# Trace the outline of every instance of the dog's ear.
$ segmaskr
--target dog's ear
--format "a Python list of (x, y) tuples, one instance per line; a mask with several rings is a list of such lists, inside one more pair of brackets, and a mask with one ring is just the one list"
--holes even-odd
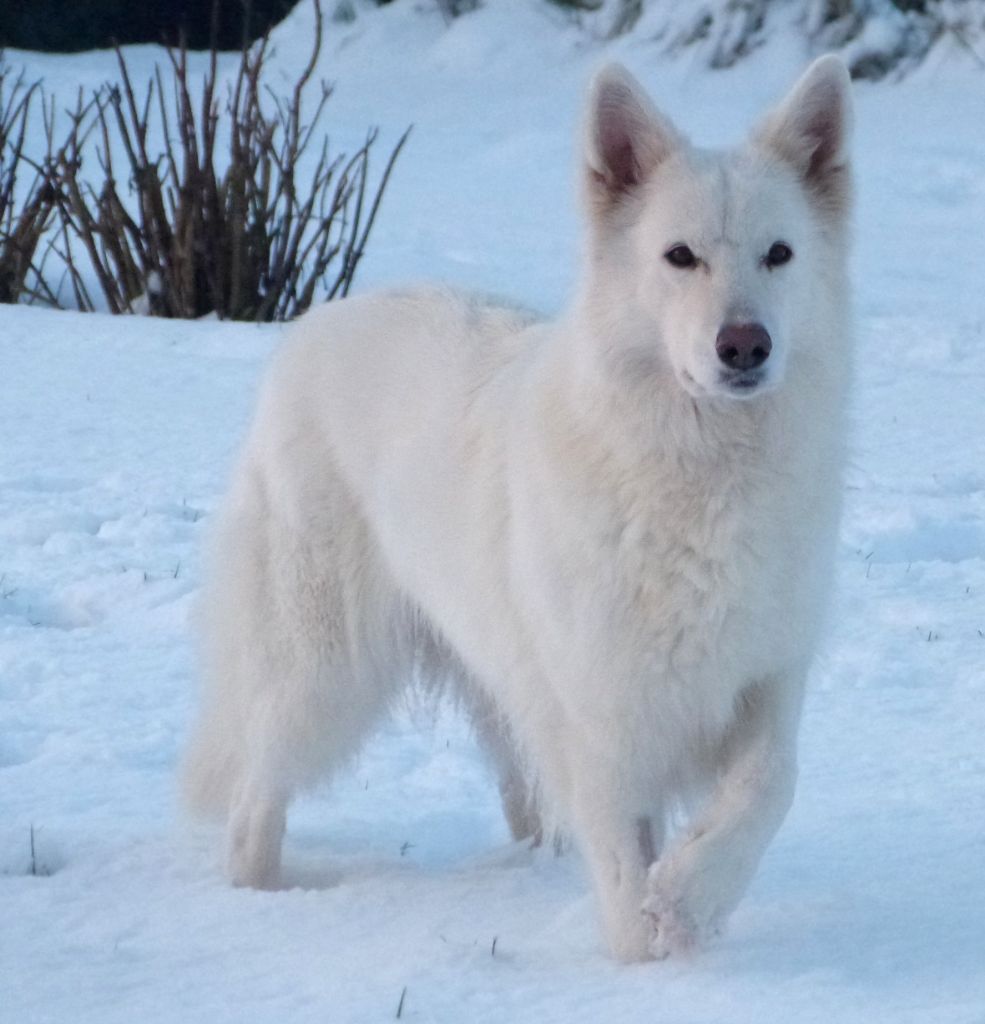
[(586, 129), (586, 183), (589, 199), (597, 208), (606, 209), (622, 200), (646, 180), (661, 161), (682, 144), (683, 140), (671, 123), (658, 113), (635, 78), (620, 64), (608, 64), (596, 74), (590, 89)]
[(806, 71), (780, 106), (769, 115), (754, 135), (754, 141), (795, 168), (814, 196), (829, 210), (839, 213), (846, 208), (850, 198), (848, 143), (851, 130), (851, 84), (848, 69), (839, 57), (828, 55), (817, 59)]

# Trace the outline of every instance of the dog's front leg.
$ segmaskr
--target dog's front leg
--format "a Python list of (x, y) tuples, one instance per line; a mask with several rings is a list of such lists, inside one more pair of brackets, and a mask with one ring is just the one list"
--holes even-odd
[(657, 856), (663, 840), (663, 809), (644, 800), (628, 798), (636, 788), (614, 766), (593, 765), (587, 757), (572, 772), (573, 823), (579, 848), (590, 870), (606, 937), (613, 955), (624, 963), (650, 959), (651, 928), (642, 909), (647, 890), (647, 873)]
[(796, 739), (803, 693), (803, 673), (756, 684), (745, 693), (737, 720), (721, 748), (718, 783), (706, 807), (686, 832), (650, 870), (645, 909), (652, 923), (650, 950), (658, 958), (693, 949), (717, 930), (741, 898), (766, 848), (787, 813), (793, 797), (796, 777)]

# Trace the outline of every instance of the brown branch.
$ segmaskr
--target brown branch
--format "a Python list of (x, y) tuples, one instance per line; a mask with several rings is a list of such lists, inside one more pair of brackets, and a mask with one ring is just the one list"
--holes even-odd
[[(309, 58), (285, 100), (273, 95), (263, 81), (265, 61), (270, 52), (269, 35), (250, 47), (245, 40), (224, 98), (222, 152), (219, 133), (219, 63), (213, 47), (202, 80), (193, 85), (185, 41), (166, 51), (171, 83), (157, 66), (139, 96), (122, 50), (116, 49), (120, 84), (100, 90), (87, 105), (78, 100), (68, 139), (55, 156), (62, 256), (76, 301), (84, 309), (93, 305), (71, 242), (81, 241), (108, 307), (115, 312), (133, 310), (138, 299), (152, 314), (195, 318), (211, 312), (223, 318), (267, 320), (298, 315), (322, 292), (328, 296), (347, 293), (363, 254), (395, 161), (408, 137), (405, 132), (391, 153), (374, 191), (369, 188), (369, 153), (377, 138), (374, 130), (352, 156), (333, 154), (321, 125), (332, 89), (322, 81), (308, 120), (304, 103), (321, 53), (322, 13), (314, 0), (315, 34)], [(92, 131), (97, 133), (96, 157), (102, 180), (92, 186), (83, 177), (83, 145)], [(127, 164), (129, 193), (121, 192), (113, 163)], [(312, 165), (305, 154), (318, 136), (323, 142)]]

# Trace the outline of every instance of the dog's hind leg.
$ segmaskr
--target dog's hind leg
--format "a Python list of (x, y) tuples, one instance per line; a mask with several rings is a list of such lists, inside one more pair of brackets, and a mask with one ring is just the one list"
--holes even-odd
[(296, 793), (331, 775), (354, 754), (385, 709), (400, 672), (394, 661), (399, 645), (399, 601), (375, 563), (366, 530), (356, 508), (340, 486), (332, 483), (327, 466), (318, 478), (319, 493), (291, 492), (283, 485), (276, 501), (269, 497), (260, 472), (242, 471), (219, 532), (215, 564), (205, 596), (208, 708), (186, 764), (186, 788), (191, 804), (227, 817), (227, 871), (235, 884), (270, 888), (278, 883), (281, 846), (289, 802)]
[(475, 690), (468, 697), (469, 710), (479, 742), (491, 760), (496, 772), (503, 811), (512, 836), (515, 841), (531, 839), (538, 845), (543, 841), (543, 828), (536, 791), (525, 766), (506, 718), (495, 706), (492, 700)]
[(389, 687), (360, 679), (349, 667), (327, 661), (313, 669), (280, 673), (272, 698), (256, 705), (244, 746), (244, 769), (233, 791), (227, 828), (227, 871), (234, 884), (266, 889), (279, 884), (280, 854), (288, 806), (295, 794), (331, 777), (354, 756), (387, 707)]
[(282, 843), (286, 825), (286, 814), (291, 795), (290, 790), (264, 777), (262, 771), (242, 780), (237, 789), (230, 812), (227, 836), (226, 865), (229, 876), (234, 885), (263, 889), (275, 887), (279, 881)]
[(535, 791), (522, 767), (514, 750), (510, 749), (505, 752), (506, 761), (500, 762), (498, 769), (498, 782), (503, 811), (512, 836), (515, 841), (532, 840), (534, 846), (539, 846), (543, 840), (543, 825)]

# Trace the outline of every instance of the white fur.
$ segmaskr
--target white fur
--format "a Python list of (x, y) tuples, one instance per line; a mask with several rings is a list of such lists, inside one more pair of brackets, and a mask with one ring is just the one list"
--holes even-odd
[[(288, 801), (355, 753), (398, 689), (417, 673), (453, 676), (499, 766), (507, 814), (518, 837), (558, 825), (570, 830), (590, 867), (609, 945), (628, 961), (690, 949), (721, 924), (740, 896), (792, 799), (802, 687), (823, 618), (839, 512), (844, 403), (851, 356), (846, 268), (848, 82), (840, 62), (823, 57), (744, 147), (713, 154), (692, 148), (619, 67), (599, 74), (589, 102), (585, 183), (590, 239), (582, 288), (568, 316), (545, 325), (516, 310), (438, 290), (373, 295), (325, 305), (298, 322), (271, 370), (225, 507), (205, 602), (208, 686), (205, 713), (185, 769), (192, 804), (228, 815), (228, 867), (236, 884), (275, 885)], [(723, 380), (714, 345), (720, 326), (738, 320), (765, 324), (774, 342), (760, 385), (739, 395)], [(684, 799), (698, 809), (686, 830), (665, 843), (669, 812)], [(692, 270), (675, 269), (663, 256), (676, 243), (686, 243), (702, 261)], [(780, 238), (795, 251), (791, 263), (769, 270), (762, 257)]]

